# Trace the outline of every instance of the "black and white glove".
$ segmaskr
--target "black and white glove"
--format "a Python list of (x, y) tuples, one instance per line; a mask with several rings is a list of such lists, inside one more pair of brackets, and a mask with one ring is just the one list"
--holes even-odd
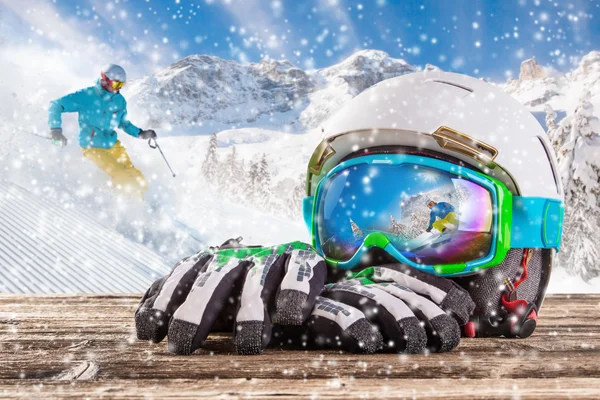
[(141, 130), (138, 135), (139, 138), (144, 139), (156, 139), (157, 137), (157, 135), (155, 131), (150, 129), (151, 130)]
[(381, 266), (368, 268), (355, 275), (353, 279), (327, 285), (318, 300), (308, 323), (310, 331), (309, 336), (314, 337), (316, 343), (326, 347), (336, 347), (347, 350), (373, 352), (378, 350), (411, 353), (450, 351), (458, 345), (461, 337), (461, 326), (467, 323), (475, 305), (467, 291), (452, 281), (444, 278), (424, 273), (403, 264), (389, 264)]
[(62, 132), (62, 128), (52, 128), (51, 131), (51, 138), (53, 143), (62, 147), (66, 146), (68, 142), (68, 139), (64, 136)]
[(262, 247), (240, 247), (239, 240), (228, 242), (220, 247), (200, 252), (179, 262), (168, 275), (154, 282), (143, 297), (135, 314), (136, 330), (139, 339), (160, 342), (168, 335), (168, 351), (178, 354), (190, 354), (202, 347), (209, 333), (233, 329), (233, 339), (237, 352), (241, 354), (259, 354), (271, 341), (273, 324), (300, 326), (309, 318), (317, 297), (325, 283), (327, 271), (325, 261), (308, 245), (298, 242), (268, 248)]

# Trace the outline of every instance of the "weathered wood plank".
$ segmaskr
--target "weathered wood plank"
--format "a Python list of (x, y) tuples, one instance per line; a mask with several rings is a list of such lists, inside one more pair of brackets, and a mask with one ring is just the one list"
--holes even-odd
[(361, 379), (337, 378), (329, 380), (301, 380), (291, 384), (285, 379), (226, 379), (201, 381), (184, 379), (174, 381), (156, 380), (117, 380), (93, 382), (76, 382), (69, 384), (37, 380), (10, 386), (0, 382), (0, 395), (4, 398), (21, 396), (25, 397), (79, 399), (83, 397), (122, 399), (152, 398), (161, 399), (171, 398), (186, 399), (247, 398), (257, 399), (316, 398), (349, 399), (356, 398), (389, 399), (437, 399), (460, 400), (467, 398), (496, 399), (518, 399), (522, 400), (537, 399), (582, 399), (597, 400), (600, 380), (581, 378), (546, 382), (542, 385), (536, 385), (524, 380), (489, 380), (469, 379), (458, 381), (445, 379), (437, 380), (434, 386), (432, 382), (415, 379), (394, 380), (390, 379)]
[(231, 397), (331, 397), (338, 398), (363, 397), (390, 398), (405, 397), (463, 399), (465, 393), (482, 398), (538, 398), (545, 394), (547, 398), (600, 398), (600, 295), (550, 296), (545, 304), (539, 326), (534, 336), (526, 340), (486, 339), (464, 339), (455, 351), (441, 355), (401, 355), (391, 354), (357, 355), (331, 351), (307, 351), (270, 348), (261, 356), (240, 356), (235, 354), (227, 334), (212, 334), (205, 348), (188, 357), (175, 356), (167, 352), (165, 343), (154, 345), (136, 340), (132, 317), (139, 297), (130, 295), (36, 296), (0, 295), (0, 398), (44, 396), (71, 398), (89, 397), (130, 398), (144, 395), (157, 398), (178, 397), (200, 398)]

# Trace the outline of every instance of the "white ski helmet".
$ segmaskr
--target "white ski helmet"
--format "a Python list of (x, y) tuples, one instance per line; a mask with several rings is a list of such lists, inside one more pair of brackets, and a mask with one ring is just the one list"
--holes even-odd
[(307, 193), (312, 196), (319, 181), (334, 167), (350, 154), (367, 151), (376, 147), (403, 145), (450, 155), (502, 181), (514, 195), (562, 199), (562, 188), (557, 172), (555, 155), (544, 129), (528, 110), (517, 101), (500, 89), (481, 80), (464, 75), (438, 71), (426, 71), (401, 76), (383, 81), (366, 90), (350, 101), (322, 125), (324, 137), (312, 156), (308, 169)]
[[(405, 75), (383, 81), (364, 91), (346, 104), (322, 125), (323, 138), (311, 157), (308, 167), (306, 192), (308, 196), (313, 196), (320, 181), (334, 168), (343, 161), (363, 154), (383, 152), (399, 147), (418, 153), (460, 162), (501, 181), (513, 195), (563, 200), (563, 191), (558, 174), (554, 151), (542, 126), (524, 106), (500, 89), (479, 79), (459, 74), (437, 71), (425, 71)], [(466, 335), (527, 337), (533, 332), (548, 282), (554, 253), (554, 249), (531, 249), (511, 248), (502, 263), (494, 268), (454, 280), (469, 291), (477, 306), (473, 321), (465, 327)]]
[(110, 64), (102, 68), (101, 73), (101, 77), (106, 80), (122, 82), (126, 82), (126, 72), (120, 65)]

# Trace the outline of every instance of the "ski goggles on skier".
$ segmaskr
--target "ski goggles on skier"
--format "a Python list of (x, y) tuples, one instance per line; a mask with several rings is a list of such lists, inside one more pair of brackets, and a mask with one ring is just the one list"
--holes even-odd
[(559, 248), (562, 233), (563, 201), (547, 198), (513, 196), (503, 183), (492, 177), (458, 165), (428, 157), (405, 154), (379, 154), (353, 158), (339, 164), (324, 177), (316, 188), (315, 195), (306, 197), (303, 204), (305, 221), (313, 237), (313, 244), (331, 265), (344, 269), (350, 269), (368, 263), (368, 249), (375, 247), (380, 248), (399, 261), (429, 273), (446, 276), (465, 275), (501, 264), (510, 248)]
[(107, 77), (103, 72), (102, 75), (102, 79), (107, 83), (105, 84), (109, 86), (113, 89), (116, 90), (120, 90), (125, 84), (125, 82), (123, 81), (112, 80)]

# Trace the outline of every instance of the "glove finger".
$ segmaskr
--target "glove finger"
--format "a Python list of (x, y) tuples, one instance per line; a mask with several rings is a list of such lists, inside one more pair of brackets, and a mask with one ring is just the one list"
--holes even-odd
[(264, 253), (258, 254), (253, 258), (253, 266), (246, 272), (233, 332), (233, 338), (236, 350), (239, 354), (260, 354), (270, 341), (272, 332), (272, 324), (268, 306), (272, 302), (284, 272), (284, 265), (290, 254), (274, 253), (271, 248)]
[(341, 283), (337, 283), (326, 286), (322, 296), (347, 304), (362, 311), (371, 323), (378, 327), (383, 336), (386, 349), (399, 352), (414, 353), (419, 353), (423, 351), (427, 343), (427, 338), (425, 330), (410, 308), (401, 300), (378, 288), (374, 285), (362, 285), (356, 281), (347, 281)]
[(252, 263), (248, 261), (242, 261), (235, 257), (222, 258), (217, 256), (212, 258), (206, 269), (199, 273), (185, 301), (174, 313), (168, 328), (169, 351), (178, 354), (190, 354), (203, 345), (214, 324), (227, 302), (237, 301), (237, 298), (230, 297), (234, 288), (243, 277), (246, 270)]
[(308, 245), (298, 242), (268, 249), (264, 252), (254, 256), (254, 265), (246, 274), (234, 331), (234, 342), (239, 354), (260, 354), (271, 341), (273, 323), (300, 325), (307, 319), (312, 309), (317, 296), (324, 284), (326, 272), (326, 266), (322, 258), (310, 250)]
[(202, 253), (200, 254), (183, 260), (176, 265), (168, 275), (155, 282), (147, 292), (140, 303), (136, 311), (135, 316), (136, 328), (138, 339), (151, 341), (157, 343), (163, 340), (167, 334), (169, 320), (178, 307), (185, 301), (199, 272), (206, 267), (208, 261), (211, 258), (211, 254)]
[(423, 322), (428, 337), (427, 348), (433, 352), (444, 352), (452, 350), (459, 344), (461, 332), (457, 321), (451, 316), (445, 313), (440, 307), (430, 300), (397, 283), (381, 283), (375, 285), (390, 294), (400, 299), (410, 307), (418, 318)]
[(308, 328), (312, 343), (319, 347), (338, 348), (355, 353), (373, 353), (383, 347), (383, 337), (377, 328), (371, 324), (360, 310), (346, 304), (317, 295), (315, 306), (306, 324)]
[(294, 247), (285, 265), (285, 275), (279, 287), (281, 289), (277, 295), (274, 323), (285, 325), (302, 325), (310, 315), (316, 300), (324, 285), (327, 277), (327, 266), (323, 258), (309, 246), (299, 242), (290, 244)]
[(458, 321), (461, 326), (467, 323), (475, 305), (467, 291), (449, 279), (425, 273), (409, 266), (398, 263), (369, 268), (362, 272), (375, 282), (388, 282), (393, 281), (412, 290), (417, 293), (429, 298), (447, 313), (452, 314)]

